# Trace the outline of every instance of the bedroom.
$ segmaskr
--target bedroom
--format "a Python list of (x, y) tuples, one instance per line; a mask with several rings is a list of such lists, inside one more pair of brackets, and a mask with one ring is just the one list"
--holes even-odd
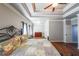
[[(72, 25), (68, 22), (75, 17), (77, 20), (77, 17), (79, 17), (79, 16), (78, 16), (76, 16), (77, 12), (78, 14), (79, 4), (75, 4), (59, 3), (57, 7), (55, 4), (55, 8), (52, 8), (53, 3), (50, 7), (45, 7), (51, 4), (49, 3), (8, 3), (10, 4), (4, 3), (5, 4), (0, 4), (0, 32), (1, 36), (0, 37), (3, 36), (2, 39), (1, 43), (0, 44), (4, 46), (2, 51), (2, 49), (1, 50), (0, 54), (1, 52), (4, 55), (11, 55), (16, 56), (14, 55), (21, 56), (19, 55), (26, 56), (31, 55), (32, 57), (32, 55), (36, 56), (40, 55), (41, 56), (59, 56), (63, 54), (64, 55), (79, 55), (77, 54), (73, 54), (73, 52), (67, 51), (69, 53), (65, 54), (60, 50), (61, 51), (57, 50), (61, 48), (56, 48), (56, 45), (51, 43), (51, 42), (55, 43), (57, 42), (62, 43), (64, 42), (63, 46), (66, 43), (75, 43), (73, 42), (72, 41), (72, 40), (70, 36), (73, 34), (69, 33), (71, 30), (70, 26), (68, 31), (67, 33), (66, 26), (66, 21), (68, 21), (67, 25)], [(78, 45), (76, 49), (77, 50), (78, 46), (79, 48), (78, 42), (77, 40), (76, 44)], [(4, 37), (5, 39), (7, 35), (9, 38), (3, 40)], [(72, 13), (69, 11), (72, 11), (74, 10), (76, 11)], [(66, 33), (68, 36), (70, 37), (66, 37)], [(11, 39), (12, 40), (7, 40), (7, 39)], [(77, 23), (79, 21), (75, 22)], [(23, 46), (25, 48), (22, 48)], [(79, 52), (77, 51), (76, 51), (77, 53)], [(64, 16), (63, 14), (64, 11)], [(18, 39), (19, 41), (16, 40)], [(3, 52), (4, 49), (4, 54)], [(24, 52), (27, 51), (26, 53)], [(2, 46), (0, 47), (2, 48)], [(71, 48), (70, 50), (72, 50)], [(25, 43), (26, 42), (28, 43)], [(22, 47), (21, 46), (22, 44)], [(30, 46), (32, 47), (29, 47)]]

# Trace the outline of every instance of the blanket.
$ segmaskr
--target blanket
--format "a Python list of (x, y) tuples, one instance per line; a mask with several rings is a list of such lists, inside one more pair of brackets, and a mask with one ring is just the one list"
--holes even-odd
[(46, 39), (36, 39), (38, 40), (34, 39), (27, 39), (29, 40), (20, 47), (15, 50), (11, 55), (12, 56), (60, 56), (59, 52), (58, 52), (54, 46), (50, 43), (51, 42)]

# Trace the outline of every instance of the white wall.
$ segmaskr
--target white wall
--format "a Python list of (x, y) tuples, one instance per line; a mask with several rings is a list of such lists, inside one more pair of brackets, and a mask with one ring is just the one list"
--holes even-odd
[(40, 32), (44, 33), (44, 25), (43, 18), (32, 18), (31, 21), (32, 21), (34, 25), (33, 32), (33, 36), (35, 32)]
[(46, 20), (44, 26), (45, 26), (44, 29), (44, 34), (46, 38), (49, 36), (49, 20), (50, 19)]
[[(34, 23), (33, 34), (33, 36), (35, 32), (42, 32), (43, 33), (45, 37), (49, 36), (49, 18), (43, 18), (39, 17), (41, 18), (37, 17), (39, 18), (36, 17), (34, 18), (33, 18), (30, 20)], [(39, 24), (39, 22), (40, 22), (40, 23)]]
[(28, 20), (23, 18), (16, 13), (14, 12), (13, 11), (2, 4), (0, 4), (0, 28), (4, 28), (2, 27), (13, 25), (18, 28), (18, 29), (22, 27), (21, 22), (22, 21), (27, 22)]

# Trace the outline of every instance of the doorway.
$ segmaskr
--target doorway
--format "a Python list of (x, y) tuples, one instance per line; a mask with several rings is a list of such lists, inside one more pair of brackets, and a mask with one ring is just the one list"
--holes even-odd
[(77, 29), (77, 25), (72, 25), (72, 41), (76, 43), (78, 42), (78, 34), (77, 36), (78, 32)]

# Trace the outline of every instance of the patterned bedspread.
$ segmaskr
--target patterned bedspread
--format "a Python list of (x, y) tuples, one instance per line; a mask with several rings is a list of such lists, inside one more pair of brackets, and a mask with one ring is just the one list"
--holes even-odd
[(58, 52), (54, 46), (46, 39), (28, 39), (28, 41), (21, 46), (21, 47), (16, 49), (11, 55), (12, 56), (60, 56), (59, 52)]

